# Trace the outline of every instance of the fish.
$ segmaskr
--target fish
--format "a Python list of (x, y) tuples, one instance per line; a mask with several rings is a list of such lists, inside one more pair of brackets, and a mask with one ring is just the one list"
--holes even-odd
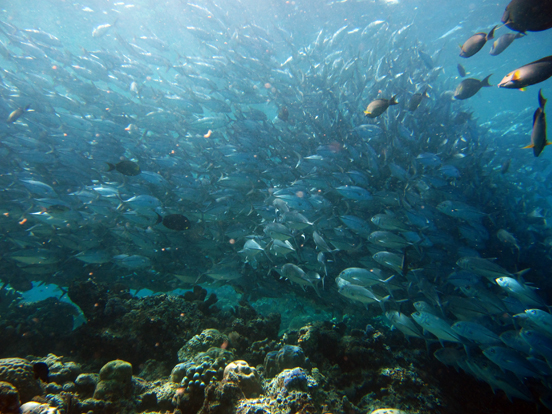
[(457, 69), (460, 77), (465, 77), (467, 73), (466, 72), (465, 68), (460, 64), (457, 64)]
[(473, 96), (483, 87), (490, 87), (489, 78), (493, 75), (489, 75), (482, 80), (471, 78), (467, 78), (463, 80), (457, 87), (454, 93), (454, 100), (464, 100), (469, 98)]
[(369, 103), (364, 113), (365, 116), (371, 118), (375, 118), (381, 115), (387, 110), (389, 106), (396, 105), (399, 103), (396, 100), (396, 95), (389, 99), (377, 99)]
[(408, 104), (408, 110), (412, 112), (413, 112), (418, 108), (422, 101), (424, 97), (430, 97), (427, 93), (427, 88), (426, 88), (423, 93), (417, 93), (413, 94)]
[(95, 27), (92, 32), (92, 37), (97, 38), (99, 38), (105, 36), (110, 29), (115, 26), (118, 20), (119, 19), (115, 19), (115, 21), (111, 24), (102, 24)]
[(337, 277), (351, 284), (365, 287), (369, 287), (378, 284), (384, 284), (390, 281), (391, 277), (387, 279), (382, 279), (382, 274), (381, 270), (376, 268), (369, 269), (350, 267), (352, 268), (347, 268), (341, 271)]
[(535, 32), (547, 30), (552, 28), (552, 5), (549, 1), (531, 0), (511, 0), (506, 7), (501, 20), (506, 26), (512, 30), (524, 33), (528, 31), (533, 31)]
[(545, 334), (538, 331), (523, 328), (520, 332), (521, 338), (530, 346), (532, 354), (538, 353), (548, 361), (552, 361), (552, 340)]
[(391, 232), (387, 231), (376, 231), (371, 233), (368, 237), (368, 241), (374, 244), (383, 248), (394, 249), (402, 249), (412, 244), (406, 240), (402, 237)]
[(497, 26), (495, 26), (487, 33), (480, 32), (473, 35), (460, 46), (461, 50), (459, 56), (461, 57), (468, 58), (474, 55), (481, 50), (487, 41), (494, 39), (494, 33)]
[(151, 260), (147, 257), (141, 255), (133, 254), (135, 255), (121, 254), (122, 255), (117, 255), (112, 258), (113, 262), (118, 265), (125, 268), (132, 269), (139, 269), (149, 267), (151, 264)]
[(377, 214), (371, 218), (371, 222), (383, 230), (396, 231), (406, 232), (410, 230), (410, 227), (395, 217), (391, 216), (387, 214)]
[(502, 242), (506, 244), (514, 247), (519, 251), (520, 251), (520, 247), (517, 240), (516, 239), (511, 233), (504, 229), (499, 229), (497, 233), (497, 238)]
[(283, 106), (279, 109), (277, 117), (281, 120), (285, 122), (288, 122), (289, 118), (289, 111), (287, 107), (285, 106)]
[(441, 203), (437, 205), (437, 210), (444, 214), (451, 217), (468, 221), (475, 221), (479, 220), (485, 216), (485, 213), (472, 206), (466, 204), (459, 201), (446, 200)]
[(407, 338), (412, 337), (423, 338), (423, 334), (418, 327), (410, 317), (398, 311), (389, 311), (385, 313), (386, 317), (392, 325), (403, 333)]
[(34, 380), (40, 379), (43, 383), (49, 383), (49, 369), (48, 365), (44, 362), (38, 362), (33, 364)]
[(125, 160), (115, 164), (107, 163), (108, 167), (108, 172), (114, 170), (119, 172), (124, 175), (129, 176), (135, 176), (140, 174), (141, 170), (138, 163), (131, 161)]
[(104, 250), (89, 250), (87, 251), (78, 253), (74, 257), (86, 263), (91, 264), (100, 264), (107, 263), (111, 261), (112, 255), (108, 251)]
[(546, 103), (546, 99), (542, 95), (542, 90), (539, 90), (538, 99), (539, 103), (539, 107), (535, 112), (533, 118), (533, 126), (531, 136), (531, 143), (523, 148), (532, 148), (535, 157), (537, 157), (541, 154), (545, 147), (551, 144), (551, 143), (547, 141), (546, 132), (546, 117), (544, 112), (544, 108)]
[(535, 368), (527, 361), (523, 355), (516, 351), (502, 346), (492, 346), (483, 350), (483, 354), (502, 369), (511, 371), (520, 377), (531, 377), (538, 378), (539, 374)]
[(25, 112), (29, 111), (31, 105), (29, 103), (28, 105), (24, 107), (20, 107), (15, 110), (11, 112), (6, 120), (6, 122), (10, 124), (16, 122)]
[(423, 328), (437, 337), (441, 341), (457, 342), (461, 343), (463, 341), (458, 334), (451, 329), (450, 324), (443, 319), (430, 313), (421, 311), (417, 311), (411, 315), (415, 322)]
[(312, 287), (319, 297), (320, 295), (318, 288), (318, 283), (322, 280), (319, 274), (315, 272), (306, 272), (298, 266), (294, 264), (290, 263), (285, 263), (281, 268), (281, 276), (288, 280), (301, 286), (303, 289), (308, 286)]
[(540, 296), (535, 293), (534, 289), (522, 282), (508, 276), (503, 276), (496, 279), (496, 283), (502, 288), (510, 295), (516, 298), (523, 304), (528, 307), (539, 307), (545, 306), (545, 302)]
[(369, 191), (361, 187), (352, 185), (341, 186), (336, 188), (337, 192), (341, 195), (347, 199), (359, 201), (368, 201), (372, 199), (372, 197)]
[(510, 33), (506, 33), (497, 38), (493, 43), (491, 48), (489, 54), (493, 56), (496, 56), (502, 53), (507, 47), (511, 45), (513, 41), (520, 38), (525, 35), (522, 33), (515, 33), (517, 34)]
[(453, 28), (450, 30), (446, 32), (438, 38), (440, 40), (445, 38), (449, 36), (457, 31), (462, 29), (463, 27), (464, 26), (460, 25), (461, 24), (457, 25)]
[(36, 248), (32, 249), (25, 249), (10, 253), (9, 256), (12, 259), (20, 263), (27, 265), (43, 265), (54, 264), (60, 262), (61, 258), (58, 253), (52, 250), (40, 248)]
[(374, 303), (379, 303), (387, 300), (389, 297), (380, 298), (377, 296), (370, 290), (365, 287), (348, 283), (345, 283), (339, 288), (338, 293), (341, 295), (349, 299), (368, 305)]
[(164, 216), (162, 216), (157, 213), (158, 218), (156, 224), (161, 224), (165, 227), (171, 230), (180, 231), (188, 230), (191, 225), (190, 220), (186, 216), (177, 213), (173, 214), (169, 214)]
[(464, 337), (479, 344), (486, 345), (498, 344), (502, 344), (502, 343), (498, 335), (481, 325), (473, 322), (465, 321), (459, 321), (454, 323), (450, 328), (459, 335)]
[(552, 76), (552, 56), (546, 57), (522, 66), (506, 75), (497, 86), (500, 88), (506, 88), (523, 90), (528, 86), (543, 82)]
[(373, 259), (378, 263), (396, 272), (401, 274), (406, 275), (405, 271), (408, 266), (407, 262), (405, 268), (404, 256), (395, 253), (383, 251), (373, 254)]
[(509, 277), (514, 275), (499, 265), (487, 259), (479, 257), (462, 257), (457, 261), (457, 265), (464, 269), (486, 278), (493, 283), (498, 277), (507, 276)]

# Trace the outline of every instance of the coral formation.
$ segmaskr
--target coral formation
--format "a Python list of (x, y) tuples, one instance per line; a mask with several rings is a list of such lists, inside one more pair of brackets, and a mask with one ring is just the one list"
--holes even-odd
[(280, 350), (268, 352), (266, 355), (264, 363), (265, 372), (267, 373), (268, 377), (272, 377), (285, 369), (297, 367), (305, 367), (307, 362), (303, 351), (301, 347), (292, 345), (284, 345)]
[(0, 360), (0, 381), (9, 383), (16, 388), (23, 403), (29, 401), (35, 396), (43, 393), (40, 383), (40, 381), (34, 378), (34, 373), (32, 364), (28, 360), (21, 358), (5, 358)]
[(178, 352), (178, 357), (179, 361), (185, 361), (189, 359), (199, 352), (203, 352), (213, 347), (221, 347), (224, 343), (228, 344), (228, 337), (215, 329), (207, 329), (191, 338)]
[(18, 414), (20, 405), (19, 393), (15, 387), (9, 383), (5, 382), (0, 382), (0, 413), (5, 414)]
[(38, 360), (47, 364), (49, 369), (49, 381), (54, 382), (58, 384), (63, 384), (69, 382), (74, 382), (79, 375), (82, 371), (81, 365), (57, 356), (53, 354), (48, 354), (46, 358)]
[(125, 361), (119, 360), (115, 360), (109, 362), (102, 367), (99, 374), (99, 381), (96, 386), (94, 393), (94, 398), (101, 400), (116, 400), (122, 397), (127, 399), (130, 395), (132, 390), (132, 365)]
[(21, 414), (61, 414), (56, 407), (53, 407), (47, 404), (32, 401), (24, 404), (20, 407)]
[(223, 382), (236, 382), (246, 398), (258, 395), (263, 391), (260, 377), (255, 368), (250, 367), (246, 361), (238, 360), (227, 365), (224, 370), (223, 377)]

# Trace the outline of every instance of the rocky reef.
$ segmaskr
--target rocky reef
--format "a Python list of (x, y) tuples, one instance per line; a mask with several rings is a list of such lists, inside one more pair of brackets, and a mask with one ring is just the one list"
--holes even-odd
[(279, 336), (280, 316), (276, 314), (261, 316), (245, 301), (232, 309), (222, 310), (217, 306), (217, 297), (198, 287), (182, 296), (158, 295), (139, 299), (123, 289), (111, 289), (90, 280), (72, 285), (67, 294), (84, 314), (87, 322), (74, 330), (69, 322), (78, 312), (73, 305), (53, 299), (7, 307), (0, 323), (0, 330), (6, 334), (0, 345), (0, 413), (21, 413), (97, 414), (104, 413), (257, 414), (269, 413), (332, 414), (354, 414), (377, 412), (402, 413), (497, 413), (534, 412), (534, 405), (519, 401), (508, 402), (503, 394), (493, 395), (487, 385), (449, 369), (435, 360), (421, 340), (407, 342), (401, 334), (377, 323), (362, 330), (348, 327), (346, 323), (315, 322)]

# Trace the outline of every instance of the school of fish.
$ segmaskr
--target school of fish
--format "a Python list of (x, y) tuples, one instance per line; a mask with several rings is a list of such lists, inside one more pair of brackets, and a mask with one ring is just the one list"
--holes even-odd
[[(295, 39), (292, 27), (256, 25), (254, 16), (240, 17), (240, 0), (229, 0), (225, 6), (209, 1), (178, 3), (190, 18), (181, 27), (194, 45), (192, 54), (174, 48), (171, 39), (137, 24), (129, 31), (124, 8), (104, 14), (86, 33), (97, 49), (68, 47), (69, 41), (37, 28), (19, 27), (8, 20), (0, 20), (0, 208), (2, 289), (30, 290), (38, 282), (58, 285), (64, 291), (76, 280), (92, 279), (133, 289), (166, 292), (180, 287), (229, 285), (252, 301), (291, 294), (325, 309), (364, 309), (409, 337), (425, 341), (439, 361), (467, 373), (514, 398), (539, 402), (552, 410), (552, 322), (547, 295), (552, 230), (547, 219), (547, 175), (517, 163), (511, 147), (500, 143), (514, 135), (526, 141), (515, 141), (539, 157), (547, 147), (545, 97), (540, 89), (535, 101), (532, 129), (521, 121), (526, 114), (497, 113), (494, 121), (479, 126), (463, 102), (490, 86), (490, 76), (468, 79), (463, 65), (492, 41), (491, 56), (498, 56), (518, 42), (531, 42), (531, 33), (552, 28), (552, 1), (514, 0), (507, 4), (501, 21), (514, 32), (495, 37), (503, 25), (470, 36), (461, 46), (458, 67), (461, 82), (452, 89), (438, 56), (411, 35), (413, 24), (401, 25), (389, 20), (367, 20), (363, 27), (345, 23), (337, 29), (313, 28), (308, 42)], [(513, 69), (497, 86), (522, 90), (552, 77), (552, 55)], [(441, 36), (444, 40), (463, 29), (460, 25)], [(512, 174), (525, 167), (523, 176)], [(79, 13), (94, 12), (86, 6)]]

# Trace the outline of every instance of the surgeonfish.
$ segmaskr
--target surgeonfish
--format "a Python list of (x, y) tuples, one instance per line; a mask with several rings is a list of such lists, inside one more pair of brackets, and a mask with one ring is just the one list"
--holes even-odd
[(525, 35), (522, 33), (506, 33), (497, 38), (493, 43), (489, 55), (496, 56), (502, 53), (507, 47), (511, 45), (513, 41), (520, 38)]
[(550, 145), (546, 137), (546, 119), (544, 109), (546, 103), (546, 99), (542, 95), (542, 90), (539, 90), (539, 96), (538, 94), (539, 103), (539, 107), (535, 112), (533, 118), (533, 126), (531, 136), (531, 143), (523, 148), (533, 148), (534, 157), (538, 157), (542, 152), (545, 146)]
[(488, 34), (481, 32), (475, 34), (470, 37), (461, 47), (460, 57), (468, 58), (474, 55), (481, 50), (487, 41), (494, 38), (494, 32), (497, 26), (494, 26)]
[(522, 66), (506, 75), (498, 85), (499, 88), (523, 89), (528, 86), (543, 82), (552, 76), (552, 55)]

